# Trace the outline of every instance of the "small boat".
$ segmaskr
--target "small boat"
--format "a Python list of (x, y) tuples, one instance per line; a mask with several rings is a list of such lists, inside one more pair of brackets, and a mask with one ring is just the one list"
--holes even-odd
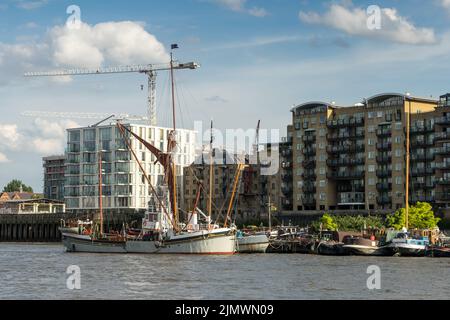
[(347, 251), (347, 253), (351, 255), (368, 256), (388, 256), (392, 255), (391, 248), (385, 245), (381, 245), (381, 242), (377, 240), (373, 236), (370, 240), (362, 237), (355, 237), (351, 236), (346, 238), (345, 238), (344, 242), (343, 249)]
[(411, 237), (409, 233), (405, 231), (401, 231), (403, 232), (399, 232), (388, 246), (392, 251), (394, 255), (398, 256), (421, 257), (425, 256), (426, 250), (430, 243), (428, 237), (417, 237), (415, 238)]
[(450, 257), (450, 247), (446, 246), (431, 246), (427, 248), (425, 255), (428, 257), (434, 257), (438, 258), (446, 257)]
[(265, 233), (246, 234), (241, 231), (237, 233), (237, 253), (265, 253), (269, 245), (269, 239)]
[(332, 240), (325, 241), (323, 240), (317, 244), (315, 251), (320, 255), (337, 256), (341, 256), (348, 255), (347, 251), (344, 249), (344, 245), (343, 243)]
[(59, 227), (59, 231), (63, 234), (71, 234), (82, 235), (82, 234), (86, 235), (91, 233), (93, 222), (88, 219), (86, 221), (78, 220), (74, 222), (67, 222), (63, 220), (61, 220), (61, 226)]

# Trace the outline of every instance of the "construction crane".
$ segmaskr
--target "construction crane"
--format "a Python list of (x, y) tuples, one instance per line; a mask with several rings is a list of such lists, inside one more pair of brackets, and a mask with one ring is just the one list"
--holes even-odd
[(20, 114), (26, 117), (45, 118), (49, 118), (72, 119), (105, 119), (105, 118), (117, 120), (143, 121), (147, 121), (149, 119), (146, 117), (134, 116), (127, 114), (123, 114), (115, 115), (100, 113), (90, 113), (68, 112), (60, 112), (38, 111), (25, 111)]
[[(147, 109), (148, 120), (152, 126), (157, 126), (156, 107), (156, 83), (157, 71), (167, 71), (172, 69), (170, 63), (168, 64), (160, 64), (138, 65), (111, 67), (92, 69), (71, 69), (58, 71), (44, 72), (29, 72), (24, 74), (25, 77), (44, 77), (67, 76), (94, 75), (106, 74), (137, 73), (142, 73), (148, 75), (148, 111)], [(173, 69), (177, 70), (188, 69), (194, 70), (201, 66), (196, 62), (183, 63), (174, 62)]]

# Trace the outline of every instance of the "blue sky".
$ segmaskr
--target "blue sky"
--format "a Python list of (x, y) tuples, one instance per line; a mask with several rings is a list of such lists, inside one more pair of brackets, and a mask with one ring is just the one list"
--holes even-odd
[[(207, 121), (213, 117), (218, 128), (254, 128), (260, 118), (263, 127), (284, 129), (291, 119), (289, 111), (292, 105), (312, 100), (333, 101), (340, 105), (351, 105), (380, 92), (410, 92), (416, 96), (436, 97), (449, 91), (450, 47), (450, 0), (332, 1), (284, 0), (158, 0), (144, 1), (94, 0), (84, 1), (36, 0), (1, 0), (0, 8), (0, 107), (3, 112), (0, 121), (0, 187), (13, 178), (20, 178), (38, 190), (42, 189), (42, 166), (40, 158), (44, 155), (64, 152), (64, 128), (90, 123), (79, 119), (37, 119), (21, 117), (24, 110), (146, 114), (146, 92), (139, 87), (147, 81), (141, 74), (81, 77), (63, 81), (23, 78), (22, 72), (88, 66), (104, 66), (138, 63), (165, 62), (171, 42), (181, 45), (175, 56), (182, 61), (197, 61), (203, 66), (198, 71), (181, 71), (177, 77), (183, 109), (181, 125), (191, 127), (194, 120)], [(161, 124), (166, 125), (169, 118), (166, 74), (160, 74), (158, 80), (158, 114)], [(72, 4), (80, 6), (83, 29), (79, 34), (64, 30), (68, 15), (65, 10)], [(381, 30), (368, 30), (366, 24), (366, 8), (374, 4), (381, 8)]]

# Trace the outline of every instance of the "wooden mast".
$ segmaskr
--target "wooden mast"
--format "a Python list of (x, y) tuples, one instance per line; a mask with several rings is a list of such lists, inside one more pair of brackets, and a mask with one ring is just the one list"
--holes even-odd
[[(174, 72), (173, 49), (177, 49), (179, 45), (173, 44), (171, 46), (171, 51), (170, 55), (171, 57), (170, 66), (172, 97), (172, 101), (173, 123), (173, 129), (172, 138), (174, 139), (173, 143), (175, 142), (176, 128), (176, 110), (175, 95)], [(171, 158), (171, 163), (168, 165), (171, 165), (173, 173), (172, 178), (173, 179), (172, 184), (173, 192), (172, 190), (174, 217), (174, 221), (177, 226), (174, 228), (178, 228), (178, 215), (177, 194), (177, 189), (176, 166), (175, 162), (173, 158)], [(169, 147), (173, 145), (172, 143), (169, 143)], [(172, 152), (172, 150), (168, 150), (168, 152)]]
[(410, 173), (410, 132), (411, 110), (411, 101), (409, 96), (407, 94), (407, 99), (409, 107), (408, 108), (406, 123), (406, 187), (406, 204), (405, 223), (405, 227), (408, 231), (409, 225), (409, 195)]
[(211, 222), (212, 209), (213, 189), (213, 178), (214, 180), (213, 174), (214, 176), (213, 167), (213, 155), (214, 151), (213, 146), (213, 122), (211, 119), (211, 129), (210, 148), (209, 163), (210, 161), (209, 170), (209, 200), (208, 205), (209, 225)]
[(103, 218), (103, 207), (102, 200), (103, 196), (102, 191), (102, 158), (101, 151), (100, 151), (98, 156), (99, 156), (98, 168), (99, 174), (99, 201), (100, 221), (100, 236), (103, 237), (104, 231), (104, 226), (103, 228), (104, 223)]

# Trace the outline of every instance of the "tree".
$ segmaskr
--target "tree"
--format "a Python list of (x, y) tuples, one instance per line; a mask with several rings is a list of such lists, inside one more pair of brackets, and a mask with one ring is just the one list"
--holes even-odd
[[(416, 229), (431, 229), (435, 228), (441, 219), (436, 217), (435, 216), (432, 207), (429, 203), (423, 202), (418, 202), (415, 206), (411, 206), (409, 210), (408, 219), (409, 223), (409, 228)], [(406, 208), (397, 210), (393, 215), (387, 217), (387, 226), (399, 230), (406, 226)]]
[(335, 231), (338, 229), (338, 225), (334, 222), (333, 218), (328, 214), (327, 213), (323, 215), (319, 222), (320, 223), (322, 224), (322, 229), (324, 230)]
[(25, 192), (33, 193), (33, 191), (32, 187), (28, 186), (27, 186), (20, 180), (13, 180), (10, 182), (4, 187), (3, 192), (20, 192), (22, 186), (22, 191)]

